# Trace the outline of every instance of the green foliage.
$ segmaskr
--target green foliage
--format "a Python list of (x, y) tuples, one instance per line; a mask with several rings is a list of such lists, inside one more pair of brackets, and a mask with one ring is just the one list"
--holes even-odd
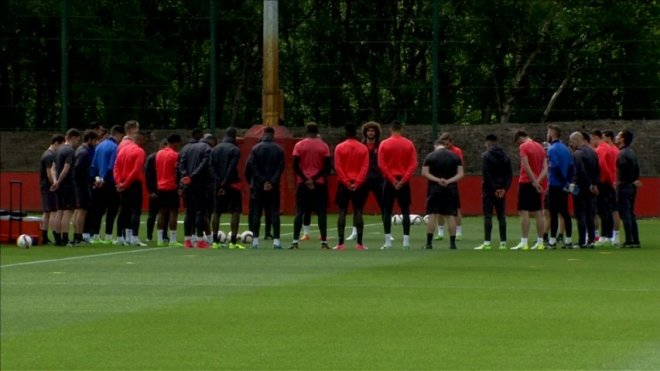
[[(536, 122), (540, 120), (625, 119), (658, 118), (660, 109), (660, 5), (656, 0), (606, 1), (577, 0), (477, 0), (440, 2), (440, 123)], [(306, 0), (280, 3), (280, 83), (285, 95), (285, 124), (298, 126), (311, 119), (323, 125), (341, 125), (346, 121), (399, 119), (412, 124), (428, 124), (431, 120), (432, 1)], [(208, 125), (210, 40), (209, 0), (125, 0), (69, 1), (69, 126), (79, 126), (96, 119), (115, 125), (133, 117), (153, 128), (185, 128)], [(8, 0), (0, 3), (0, 58), (7, 63), (0, 72), (2, 129), (60, 127), (60, 16), (62, 0)], [(218, 125), (247, 127), (261, 121), (262, 1), (217, 0), (217, 87)]]

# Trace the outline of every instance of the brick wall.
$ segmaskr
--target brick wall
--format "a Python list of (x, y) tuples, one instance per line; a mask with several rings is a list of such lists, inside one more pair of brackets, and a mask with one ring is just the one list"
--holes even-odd
[[(494, 133), (500, 138), (500, 142), (512, 158), (515, 174), (519, 167), (517, 147), (513, 144), (513, 134), (519, 129), (525, 129), (532, 138), (543, 141), (546, 135), (546, 125), (536, 124), (505, 124), (464, 126), (454, 125), (440, 125), (439, 132), (448, 131), (453, 135), (455, 144), (463, 149), (467, 174), (480, 174), (480, 154), (483, 150), (483, 140), (487, 134)], [(575, 130), (608, 129), (616, 132), (625, 128), (631, 128), (635, 136), (633, 147), (639, 158), (642, 176), (660, 176), (660, 120), (648, 121), (625, 121), (603, 120), (604, 121), (572, 122), (556, 122), (563, 130), (562, 137), (565, 141), (570, 133)], [(0, 132), (0, 171), (25, 172), (38, 171), (39, 158), (46, 147), (52, 132)], [(432, 148), (431, 126), (411, 125), (404, 128), (404, 134), (416, 143), (420, 165), (426, 155)], [(343, 129), (339, 128), (320, 129), (322, 137), (332, 147), (342, 139)], [(145, 146), (148, 153), (156, 150), (159, 141), (173, 131), (152, 131), (151, 138)], [(304, 128), (289, 128), (290, 132), (297, 137), (303, 136)], [(181, 131), (182, 137), (186, 137), (189, 133)], [(239, 135), (243, 134), (246, 130), (240, 130)]]

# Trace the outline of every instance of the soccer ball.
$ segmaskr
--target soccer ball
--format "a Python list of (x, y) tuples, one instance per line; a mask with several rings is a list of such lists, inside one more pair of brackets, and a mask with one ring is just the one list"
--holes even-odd
[(402, 215), (400, 214), (396, 214), (392, 216), (392, 224), (397, 225), (401, 224), (403, 219)]
[(415, 225), (420, 225), (422, 222), (422, 217), (419, 215), (415, 214), (411, 214), (410, 217), (411, 223)]
[(425, 215), (423, 218), (423, 220), (424, 224), (428, 224), (429, 220), (430, 215), (429, 217), (429, 215)]
[(32, 239), (29, 235), (25, 234), (21, 234), (17, 239), (17, 246), (21, 248), (29, 248), (32, 244), (33, 243)]
[(231, 242), (232, 238), (232, 234), (233, 235), (231, 231), (227, 233), (226, 236), (226, 242)]
[(249, 231), (244, 231), (244, 232), (240, 234), (240, 238), (243, 243), (251, 243), (253, 239), (253, 234), (252, 232), (248, 230)]
[(227, 242), (228, 238), (226, 234), (222, 231), (218, 231), (217, 235), (218, 239), (218, 242), (223, 244)]

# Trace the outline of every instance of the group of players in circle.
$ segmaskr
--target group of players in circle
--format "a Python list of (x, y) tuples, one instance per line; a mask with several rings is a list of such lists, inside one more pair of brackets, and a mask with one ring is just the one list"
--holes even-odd
[[(52, 230), (55, 246), (103, 243), (146, 246), (138, 237), (144, 187), (150, 199), (146, 238), (159, 246), (245, 249), (238, 230), (242, 209), (241, 174), (250, 186), (248, 225), (253, 249), (260, 246), (261, 216), (266, 215), (265, 239), (273, 239), (272, 248), (283, 249), (280, 234), (280, 181), (285, 165), (285, 151), (274, 141), (275, 129), (265, 126), (261, 141), (252, 148), (244, 169), (239, 169), (240, 152), (235, 128), (227, 128), (221, 141), (199, 129), (192, 131), (190, 141), (182, 146), (182, 138), (174, 133), (162, 141), (158, 151), (147, 156), (143, 148), (145, 137), (137, 121), (132, 120), (107, 130), (95, 122), (83, 133), (73, 128), (64, 135), (55, 135), (41, 159), (40, 179), (43, 212), (42, 241), (50, 244), (48, 229)], [(559, 127), (551, 125), (548, 129), (548, 148), (533, 140), (522, 130), (514, 135), (520, 150), (521, 167), (519, 180), (518, 207), (521, 218), (521, 242), (510, 249), (527, 251), (531, 214), (536, 217), (538, 240), (530, 249), (556, 248), (558, 240), (566, 247), (593, 247), (595, 243), (619, 245), (618, 226), (620, 218), (625, 226), (625, 247), (640, 247), (634, 208), (637, 187), (641, 186), (637, 160), (630, 146), (634, 135), (626, 129), (616, 136), (611, 132), (571, 133), (569, 141), (572, 152), (562, 141)], [(365, 250), (363, 209), (370, 193), (374, 195), (380, 209), (385, 237), (381, 249), (392, 248), (392, 214), (395, 200), (401, 211), (403, 249), (410, 249), (411, 178), (418, 167), (417, 150), (413, 142), (402, 135), (403, 125), (396, 120), (389, 124), (389, 137), (381, 140), (381, 125), (372, 121), (361, 126), (362, 140), (358, 140), (358, 127), (351, 123), (345, 125), (345, 140), (337, 145), (331, 158), (330, 148), (321, 138), (316, 123), (307, 123), (305, 138), (296, 143), (292, 155), (293, 169), (296, 175), (296, 211), (291, 249), (298, 249), (301, 240), (308, 240), (311, 214), (317, 214), (321, 248), (330, 249), (327, 236), (328, 176), (334, 168), (338, 180), (335, 202), (339, 209), (336, 250), (345, 250), (346, 241), (355, 240), (356, 250)], [(448, 224), (449, 246), (453, 250), (462, 234), (458, 183), (464, 175), (462, 150), (454, 145), (450, 133), (443, 133), (423, 162), (421, 174), (428, 179), (426, 210), (427, 232), (424, 248), (431, 249), (433, 239), (444, 239), (444, 224)], [(508, 249), (506, 236), (505, 199), (512, 180), (511, 160), (492, 134), (485, 137), (486, 151), (482, 154), (484, 243), (474, 249), (491, 250), (492, 213), (495, 209), (499, 224), (500, 249)], [(572, 224), (568, 209), (568, 196), (572, 194), (579, 235), (575, 245), (572, 241)], [(182, 197), (185, 203), (183, 244), (177, 238), (177, 220)], [(221, 214), (231, 214), (231, 231), (227, 236), (219, 230)], [(344, 234), (349, 204), (353, 212), (353, 231), (346, 239)], [(596, 242), (596, 213), (601, 225), (600, 239)], [(563, 220), (563, 238), (557, 238), (560, 215)], [(69, 239), (70, 223), (74, 228), (74, 239)], [(116, 217), (117, 237), (111, 240)], [(105, 230), (101, 232), (102, 219), (105, 215)], [(550, 236), (544, 241), (546, 230)]]

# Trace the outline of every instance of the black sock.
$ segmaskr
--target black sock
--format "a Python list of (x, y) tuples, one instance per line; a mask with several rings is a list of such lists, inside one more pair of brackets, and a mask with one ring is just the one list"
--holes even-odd
[(548, 233), (544, 233), (543, 235), (543, 239), (544, 241), (548, 241)]
[(427, 233), (426, 236), (426, 244), (427, 246), (431, 246), (432, 245), (432, 241), (433, 239), (434, 233)]
[(55, 244), (57, 245), (61, 244), (62, 240), (61, 235), (60, 233), (53, 232), (54, 240), (55, 240)]
[(42, 230), (42, 244), (49, 242), (48, 235), (48, 231), (46, 230)]
[(61, 234), (62, 236), (62, 242), (64, 245), (68, 244), (69, 240), (69, 234), (67, 233), (63, 233)]
[(340, 235), (339, 236), (339, 245), (344, 244), (344, 235), (342, 234)]
[(363, 243), (363, 232), (358, 231), (357, 236), (357, 243), (360, 245), (364, 244)]
[(454, 236), (450, 236), (450, 248), (455, 249), (456, 247), (456, 237)]

